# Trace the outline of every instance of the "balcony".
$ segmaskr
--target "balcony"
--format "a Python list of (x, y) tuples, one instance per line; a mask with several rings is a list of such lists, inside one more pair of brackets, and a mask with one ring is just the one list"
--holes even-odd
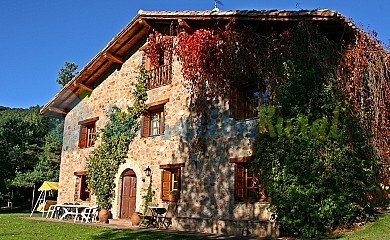
[(151, 77), (147, 82), (147, 90), (148, 90), (160, 87), (166, 85), (171, 84), (172, 80), (172, 66), (170, 65), (163, 65), (159, 67), (151, 70), (149, 70)]

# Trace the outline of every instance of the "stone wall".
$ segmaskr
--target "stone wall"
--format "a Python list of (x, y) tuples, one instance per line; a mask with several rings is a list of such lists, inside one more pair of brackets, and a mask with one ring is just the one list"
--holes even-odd
[[(178, 211), (174, 226), (181, 230), (189, 230), (187, 226), (193, 226), (191, 230), (222, 233), (241, 232), (238, 234), (274, 234), (275, 228), (270, 229), (268, 221), (270, 214), (265, 203), (250, 204), (234, 203), (234, 163), (229, 163), (229, 158), (251, 156), (254, 142), (256, 121), (237, 121), (229, 117), (229, 106), (227, 100), (221, 99), (210, 101), (209, 117), (207, 127), (197, 125), (193, 125), (192, 116), (189, 110), (190, 97), (186, 90), (181, 83), (182, 79), (181, 68), (178, 61), (173, 62), (173, 77), (172, 84), (148, 91), (148, 104), (169, 98), (165, 106), (165, 130), (164, 135), (144, 138), (137, 136), (131, 144), (126, 162), (120, 167), (115, 180), (117, 186), (115, 190), (116, 194), (111, 211), (113, 218), (120, 218), (121, 173), (128, 169), (132, 169), (137, 175), (137, 190), (136, 211), (143, 212), (143, 197), (150, 182), (154, 191), (153, 204), (167, 204), (161, 201), (161, 172), (160, 165), (167, 164), (184, 163), (185, 165), (181, 170), (181, 198), (178, 204)], [(77, 184), (75, 172), (86, 170), (86, 158), (93, 148), (80, 149), (78, 145), (79, 131), (79, 122), (90, 118), (100, 117), (96, 124), (98, 129), (103, 128), (107, 119), (106, 114), (113, 105), (125, 109), (133, 103), (132, 91), (136, 78), (138, 66), (142, 61), (142, 53), (138, 51), (115, 70), (87, 97), (83, 99), (77, 106), (70, 111), (65, 120), (63, 149), (62, 153), (58, 202), (73, 202)], [(196, 133), (201, 137), (207, 147), (203, 154), (194, 151), (192, 139)], [(144, 171), (148, 165), (152, 170), (152, 178), (146, 177)], [(84, 203), (92, 205), (96, 204), (94, 196), (90, 201)], [(95, 145), (99, 144), (98, 140)]]

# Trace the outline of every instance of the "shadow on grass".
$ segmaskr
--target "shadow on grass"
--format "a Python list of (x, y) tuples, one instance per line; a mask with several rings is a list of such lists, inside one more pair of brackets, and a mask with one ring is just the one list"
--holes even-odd
[(197, 236), (186, 236), (177, 234), (173, 234), (169, 233), (170, 234), (161, 233), (146, 231), (130, 231), (114, 229), (110, 229), (97, 236), (94, 236), (93, 239), (100, 240), (105, 239), (124, 240), (128, 240), (131, 236), (131, 239), (147, 240), (152, 239), (205, 239), (209, 239), (209, 238)]
[(336, 234), (338, 235), (329, 236), (325, 236), (319, 239), (325, 240), (326, 239), (340, 239), (345, 237), (344, 234)]
[(6, 207), (1, 207), (0, 210), (0, 214), (4, 214), (17, 213), (29, 213), (32, 211), (27, 207), (12, 207), (14, 208)]

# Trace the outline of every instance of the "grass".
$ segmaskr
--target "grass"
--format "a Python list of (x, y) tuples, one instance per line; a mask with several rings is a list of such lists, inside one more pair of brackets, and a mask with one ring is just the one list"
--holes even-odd
[(381, 215), (377, 221), (375, 222), (368, 223), (367, 225), (360, 229), (351, 232), (347, 232), (339, 234), (331, 238), (334, 239), (345, 240), (349, 239), (370, 240), (379, 240), (377, 239), (386, 240), (390, 240), (390, 213), (386, 213), (386, 214)]
[[(175, 234), (161, 233), (150, 231), (143, 231), (124, 229), (116, 229), (98, 226), (94, 226), (81, 224), (76, 224), (65, 222), (50, 222), (33, 220), (29, 218), (29, 213), (25, 212), (23, 213), (19, 213), (0, 211), (0, 239), (32, 239), (30, 240), (39, 239), (54, 239), (58, 240), (81, 239), (90, 239), (94, 240), (105, 239), (112, 239), (116, 240), (127, 239), (141, 239), (139, 240), (148, 239), (206, 239), (201, 237), (179, 235)], [(33, 216), (39, 217), (42, 215), (36, 214)]]
[[(124, 229), (116, 229), (105, 227), (81, 224), (75, 224), (67, 222), (53, 222), (39, 221), (31, 219), (28, 212), (24, 212), (6, 211), (2, 209), (0, 212), (0, 240), (3, 239), (49, 239), (64, 240), (89, 239), (93, 240), (108, 239), (120, 240), (129, 239), (140, 239), (138, 240), (148, 239), (207, 239), (205, 237), (195, 236), (189, 236), (159, 232)], [(367, 240), (375, 240), (379, 239), (383, 240), (390, 239), (390, 212), (380, 216), (376, 222), (369, 223), (360, 229), (350, 232), (341, 233), (330, 237), (331, 239), (346, 240), (352, 239)], [(40, 214), (34, 214), (35, 217), (40, 217)]]

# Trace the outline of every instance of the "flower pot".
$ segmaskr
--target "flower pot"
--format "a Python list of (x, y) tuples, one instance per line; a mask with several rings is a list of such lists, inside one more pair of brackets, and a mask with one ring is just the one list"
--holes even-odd
[(108, 210), (104, 208), (102, 208), (99, 212), (98, 216), (99, 218), (99, 222), (103, 224), (108, 222), (108, 221), (110, 214)]
[(134, 226), (138, 225), (141, 219), (138, 213), (136, 212), (134, 212), (131, 216), (131, 221), (133, 226)]
[(177, 202), (177, 195), (175, 194), (169, 194), (168, 199), (169, 202)]

